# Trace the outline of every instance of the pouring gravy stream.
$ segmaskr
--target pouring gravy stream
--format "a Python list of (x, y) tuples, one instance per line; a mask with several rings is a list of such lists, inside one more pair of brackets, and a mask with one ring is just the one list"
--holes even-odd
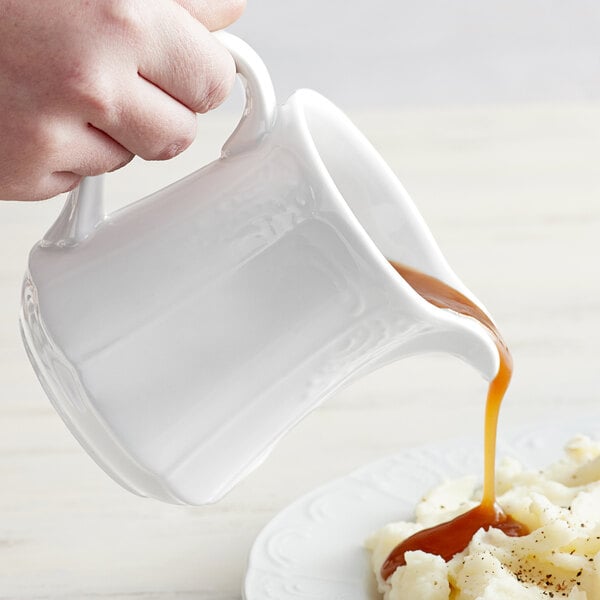
[(485, 416), (483, 497), (480, 504), (467, 512), (445, 523), (420, 531), (409, 537), (394, 548), (382, 566), (381, 573), (384, 580), (391, 576), (397, 567), (405, 564), (405, 555), (407, 551), (420, 550), (440, 556), (447, 561), (466, 548), (476, 531), (480, 529), (498, 528), (508, 535), (515, 537), (525, 535), (529, 532), (524, 525), (506, 514), (496, 502), (495, 491), (495, 460), (497, 424), (499, 409), (512, 375), (512, 357), (501, 335), (491, 320), (479, 307), (458, 291), (435, 278), (396, 262), (390, 261), (391, 265), (414, 290), (427, 301), (439, 308), (448, 309), (477, 320), (489, 331), (499, 352), (500, 366), (497, 375), (490, 383), (488, 391)]

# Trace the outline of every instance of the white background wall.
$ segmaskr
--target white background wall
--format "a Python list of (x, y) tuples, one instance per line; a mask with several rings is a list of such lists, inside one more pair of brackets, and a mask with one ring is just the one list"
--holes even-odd
[(497, 104), (504, 103), (587, 103), (600, 101), (600, 1), (596, 0), (294, 0), (248, 0), (246, 12), (239, 24), (231, 28), (260, 51), (271, 72), (281, 100), (298, 87), (313, 87), (344, 108)]

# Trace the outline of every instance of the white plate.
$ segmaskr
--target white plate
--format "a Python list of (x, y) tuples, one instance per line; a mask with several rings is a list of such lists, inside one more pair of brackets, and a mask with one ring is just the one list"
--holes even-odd
[[(368, 553), (364, 548), (364, 540), (374, 531), (391, 521), (411, 518), (415, 504), (426, 491), (444, 479), (482, 471), (480, 439), (470, 438), (409, 449), (395, 456), (382, 459), (317, 489), (290, 505), (276, 516), (257, 537), (251, 552), (243, 591), (245, 600), (373, 600), (378, 598), (370, 570)], [(548, 464), (560, 456), (564, 443), (576, 433), (584, 433), (600, 440), (600, 415), (588, 415), (584, 417), (566, 418), (521, 430), (510, 435), (502, 435), (498, 447), (498, 456), (515, 456), (526, 465), (537, 467)]]

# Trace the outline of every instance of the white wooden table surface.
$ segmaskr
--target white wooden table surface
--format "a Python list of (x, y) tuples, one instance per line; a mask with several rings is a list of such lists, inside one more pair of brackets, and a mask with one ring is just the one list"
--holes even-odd
[[(136, 497), (120, 489), (91, 461), (67, 431), (40, 389), (20, 343), (17, 323), (20, 283), (28, 249), (49, 226), (60, 207), (60, 199), (41, 204), (0, 204), (0, 599), (239, 600), (246, 557), (257, 532), (279, 509), (316, 485), (406, 446), (478, 431), (482, 421), (485, 384), (474, 371), (450, 357), (420, 357), (397, 363), (359, 381), (307, 418), (279, 444), (269, 460), (218, 505), (202, 508), (182, 508)], [(501, 429), (571, 411), (586, 412), (600, 399), (600, 265), (600, 110), (591, 107), (527, 108), (407, 112), (352, 115), (410, 190), (456, 271), (491, 310), (513, 348), (517, 372), (501, 417)], [(236, 118), (221, 114), (203, 120), (201, 140), (183, 156), (169, 164), (134, 164), (110, 177), (108, 184), (112, 207), (142, 195), (187, 172), (213, 156)]]

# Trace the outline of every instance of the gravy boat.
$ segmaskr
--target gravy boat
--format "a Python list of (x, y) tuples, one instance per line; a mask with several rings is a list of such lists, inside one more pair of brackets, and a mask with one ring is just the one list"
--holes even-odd
[(268, 455), (276, 442), (304, 416), (353, 379), (405, 356), (431, 352), (456, 354), (489, 380), (498, 372), (498, 353), (487, 331), (474, 320), (435, 307), (424, 300), (391, 268), (389, 258), (438, 278), (480, 305), (450, 268), (406, 191), (371, 145), (340, 110), (314, 91), (300, 90), (278, 107), (268, 71), (257, 55), (240, 39), (221, 33), (220, 38), (233, 55), (246, 91), (246, 106), (239, 126), (225, 143), (220, 158), (170, 186), (108, 215), (102, 206), (102, 178), (87, 178), (69, 196), (56, 222), (31, 252), (23, 288), (21, 326), (28, 356), (50, 400), (80, 444), (109, 475), (132, 492), (169, 502), (198, 505), (215, 502)]

